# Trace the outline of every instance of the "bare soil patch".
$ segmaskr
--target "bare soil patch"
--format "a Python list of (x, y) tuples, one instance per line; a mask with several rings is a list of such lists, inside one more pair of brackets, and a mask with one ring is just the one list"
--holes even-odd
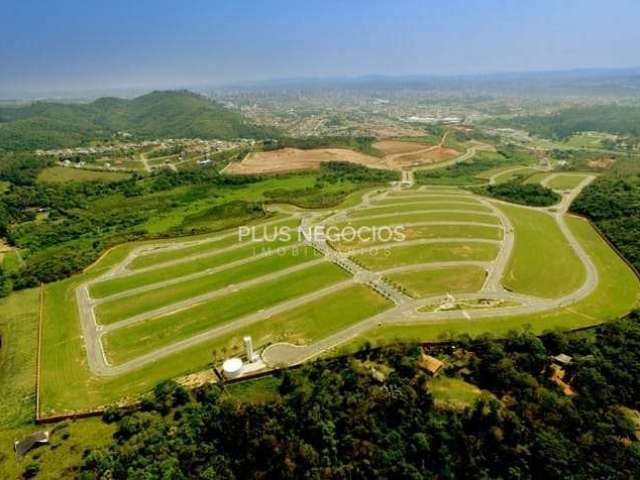
[(425, 149), (434, 146), (428, 144), (416, 142), (395, 140), (382, 140), (374, 143), (373, 147), (381, 151), (386, 155), (390, 155), (402, 153), (407, 153)]
[(390, 168), (384, 159), (371, 156), (347, 149), (333, 148), (304, 150), (292, 148), (286, 148), (265, 152), (253, 152), (240, 162), (230, 164), (224, 169), (224, 173), (237, 174), (273, 173), (301, 170), (317, 170), (322, 162), (345, 161), (375, 168)]
[(459, 155), (459, 152), (453, 149), (435, 146), (422, 150), (404, 154), (400, 154), (384, 157), (396, 168), (402, 168), (433, 164), (442, 162), (453, 159)]
[(592, 167), (597, 168), (607, 169), (611, 167), (615, 161), (616, 160), (612, 158), (608, 158), (604, 157), (605, 158), (595, 159), (588, 162), (588, 166)]

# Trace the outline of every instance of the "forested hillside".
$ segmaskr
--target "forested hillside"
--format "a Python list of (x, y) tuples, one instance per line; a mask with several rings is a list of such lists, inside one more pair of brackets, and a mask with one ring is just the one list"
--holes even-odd
[[(633, 410), (640, 408), (637, 392), (640, 387), (640, 324), (636, 316), (601, 326), (587, 334), (548, 333), (539, 338), (530, 333), (511, 334), (505, 341), (461, 340), (455, 353), (440, 356), (448, 362), (445, 375), (470, 382), (485, 391), (465, 407), (437, 404), (431, 380), (418, 366), (419, 346), (359, 352), (356, 357), (322, 361), (283, 375), (270, 401), (254, 403), (210, 385), (192, 395), (174, 383), (159, 384), (153, 396), (144, 401), (143, 411), (121, 417), (111, 448), (86, 453), (81, 478), (97, 478), (306, 479), (533, 479), (628, 479), (640, 476), (640, 452)], [(568, 354), (574, 359), (565, 369), (575, 396), (570, 396), (551, 380), (550, 355)], [(112, 422), (121, 416), (114, 408), (104, 417)]]
[(263, 138), (276, 134), (273, 130), (254, 125), (240, 114), (197, 94), (185, 91), (166, 91), (152, 93), (130, 100), (111, 98), (102, 98), (88, 104), (70, 104), (37, 102), (25, 107), (10, 107), (0, 108), (0, 150), (30, 150), (40, 148), (58, 148), (75, 146), (99, 139), (109, 139), (117, 132), (127, 132), (137, 138), (215, 138), (224, 139), (244, 137)]
[(600, 177), (585, 189), (572, 205), (572, 211), (589, 217), (621, 252), (636, 268), (640, 270), (640, 174), (640, 165), (636, 165), (638, 159), (628, 160), (626, 164)]
[(576, 133), (586, 131), (598, 131), (616, 134), (636, 136), (640, 135), (640, 107), (630, 106), (606, 105), (608, 106), (596, 106), (565, 109), (551, 115), (543, 115), (516, 117), (510, 121), (511, 125), (527, 130), (532, 133), (544, 137), (562, 139), (569, 137)]

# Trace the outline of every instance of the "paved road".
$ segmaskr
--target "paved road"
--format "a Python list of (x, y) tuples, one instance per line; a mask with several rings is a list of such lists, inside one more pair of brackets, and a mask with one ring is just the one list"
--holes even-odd
[[(586, 279), (581, 288), (560, 299), (550, 300), (505, 292), (500, 283), (513, 247), (513, 229), (507, 216), (500, 211), (500, 201), (483, 199), (479, 202), (485, 205), (500, 219), (501, 225), (472, 222), (417, 222), (413, 225), (483, 225), (503, 228), (505, 233), (501, 245), (499, 254), (493, 262), (440, 262), (429, 265), (464, 265), (471, 264), (485, 266), (488, 272), (487, 280), (480, 293), (456, 296), (460, 301), (488, 298), (517, 302), (514, 307), (430, 312), (416, 312), (420, 307), (444, 300), (442, 296), (417, 300), (411, 299), (387, 283), (381, 274), (419, 268), (418, 264), (399, 267), (382, 272), (371, 272), (352, 262), (344, 252), (335, 251), (324, 239), (312, 239), (308, 242), (326, 257), (320, 261), (333, 261), (354, 274), (351, 279), (277, 305), (272, 308), (243, 317), (190, 338), (167, 346), (120, 365), (111, 366), (105, 357), (100, 338), (102, 333), (96, 323), (93, 308), (96, 303), (89, 295), (88, 286), (98, 279), (78, 286), (76, 293), (89, 365), (95, 375), (119, 375), (203, 342), (247, 326), (347, 287), (357, 282), (366, 283), (393, 301), (395, 306), (388, 310), (308, 346), (298, 347), (285, 344), (277, 344), (265, 350), (264, 355), (268, 362), (298, 363), (333, 348), (378, 325), (397, 323), (433, 322), (453, 318), (475, 319), (535, 313), (564, 306), (585, 297), (597, 286), (598, 273), (590, 258), (565, 224), (564, 215), (574, 198), (595, 177), (588, 177), (570, 193), (563, 195), (562, 201), (552, 209), (539, 209), (554, 217), (566, 238), (585, 266)], [(126, 266), (137, 257), (157, 250), (147, 246), (133, 251), (124, 262), (102, 276), (99, 280), (127, 275)], [(324, 224), (347, 216), (344, 211), (328, 216), (324, 214), (303, 215), (302, 225), (312, 226), (317, 219)], [(356, 211), (370, 205), (374, 199), (393, 198), (385, 193), (371, 192), (363, 196), (361, 203), (346, 212)], [(252, 285), (278, 277), (278, 271), (264, 277), (246, 282), (240, 286)], [(222, 293), (212, 292), (192, 300), (196, 302), (211, 299)], [(159, 286), (157, 285), (135, 289), (132, 296)], [(434, 189), (426, 195), (442, 196), (442, 192)], [(117, 328), (130, 324), (134, 320), (129, 319), (120, 323)], [(179, 280), (169, 279), (159, 284), (168, 285)], [(124, 292), (116, 298), (129, 296)], [(231, 287), (219, 291), (228, 292)], [(142, 316), (134, 321), (144, 320)], [(459, 239), (466, 242), (471, 239)]]
[[(586, 297), (598, 286), (598, 272), (590, 257), (576, 239), (565, 223), (564, 216), (571, 203), (584, 187), (596, 177), (589, 177), (568, 194), (563, 195), (562, 201), (553, 209), (539, 209), (532, 207), (521, 207), (545, 211), (554, 217), (567, 240), (585, 266), (586, 276), (584, 283), (579, 289), (558, 299), (545, 299), (511, 293), (504, 290), (499, 282), (506, 267), (513, 245), (513, 230), (508, 218), (503, 213), (501, 217), (505, 230), (505, 239), (502, 250), (489, 273), (489, 277), (480, 293), (457, 295), (457, 300), (469, 300), (490, 299), (515, 301), (518, 305), (512, 307), (442, 311), (434, 312), (417, 312), (421, 307), (442, 302), (449, 299), (442, 296), (411, 301), (376, 315), (311, 345), (300, 347), (282, 343), (270, 346), (263, 353), (263, 359), (268, 364), (298, 364), (347, 342), (373, 328), (387, 324), (404, 324), (411, 325), (422, 322), (432, 322), (456, 319), (474, 320), (507, 316), (533, 314), (556, 309), (576, 302)], [(488, 204), (501, 203), (485, 200)]]

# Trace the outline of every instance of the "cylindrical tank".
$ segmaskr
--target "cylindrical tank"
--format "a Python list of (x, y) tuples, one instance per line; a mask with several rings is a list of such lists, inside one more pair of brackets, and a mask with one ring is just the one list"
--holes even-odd
[(229, 379), (237, 377), (242, 372), (243, 366), (243, 361), (239, 358), (231, 358), (226, 360), (223, 364), (223, 372), (225, 377)]
[(254, 358), (254, 354), (252, 340), (251, 336), (246, 336), (243, 338), (245, 350), (248, 362), (253, 362)]

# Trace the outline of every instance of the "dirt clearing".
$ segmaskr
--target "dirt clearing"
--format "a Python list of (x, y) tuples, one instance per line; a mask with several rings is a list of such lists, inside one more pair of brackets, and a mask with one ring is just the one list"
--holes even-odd
[(276, 173), (300, 170), (317, 170), (322, 162), (345, 161), (375, 168), (390, 168), (384, 159), (367, 155), (347, 149), (335, 148), (316, 149), (306, 150), (291, 148), (285, 148), (266, 152), (254, 152), (248, 155), (242, 162), (230, 164), (224, 169), (224, 173), (235, 174)]

